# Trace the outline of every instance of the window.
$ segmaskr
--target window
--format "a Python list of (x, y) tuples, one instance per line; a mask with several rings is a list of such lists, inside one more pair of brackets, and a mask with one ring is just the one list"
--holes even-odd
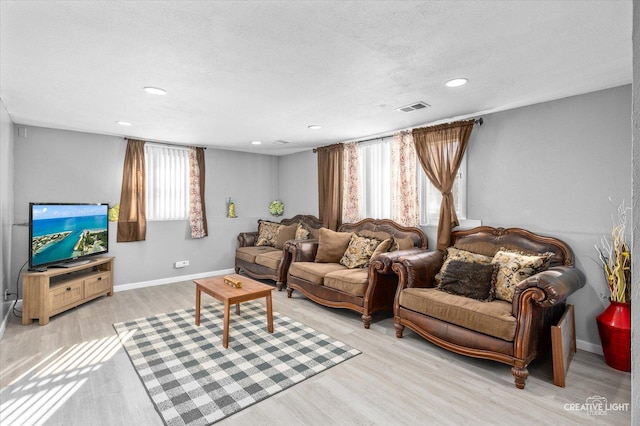
[(146, 216), (148, 221), (171, 220), (184, 220), (189, 219), (189, 149), (185, 148), (146, 143), (144, 147), (146, 174), (146, 205), (147, 209)]
[[(442, 196), (439, 190), (435, 188), (426, 175), (419, 162), (417, 168), (419, 173), (418, 184), (420, 211), (420, 219), (421, 225), (429, 225), (433, 226), (438, 224)], [(459, 220), (466, 219), (466, 165), (467, 161), (465, 155), (462, 160), (452, 189), (452, 193), (454, 200), (454, 207)]]
[(360, 187), (359, 200), (360, 198), (360, 217), (365, 218), (373, 218), (378, 219), (391, 217), (391, 178), (390, 174), (391, 156), (391, 138), (369, 143), (361, 143), (358, 147), (358, 167)]
[[(391, 218), (391, 147), (392, 137), (373, 142), (359, 143), (358, 148), (359, 197), (360, 217), (365, 218)], [(438, 224), (442, 195), (428, 179), (418, 160), (416, 170), (418, 174), (418, 187), (420, 211), (420, 224), (424, 226), (433, 226)], [(467, 162), (465, 154), (461, 163), (452, 191), (457, 216), (461, 220), (466, 220), (466, 168)]]

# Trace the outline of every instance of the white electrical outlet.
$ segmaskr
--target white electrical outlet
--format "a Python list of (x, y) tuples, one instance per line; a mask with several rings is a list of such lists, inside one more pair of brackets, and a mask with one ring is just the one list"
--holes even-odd
[(176, 261), (174, 265), (174, 268), (183, 268), (190, 265), (188, 260), (184, 260), (182, 261)]
[(8, 289), (5, 289), (4, 296), (4, 301), (7, 301), (8, 299), (9, 294), (10, 294)]

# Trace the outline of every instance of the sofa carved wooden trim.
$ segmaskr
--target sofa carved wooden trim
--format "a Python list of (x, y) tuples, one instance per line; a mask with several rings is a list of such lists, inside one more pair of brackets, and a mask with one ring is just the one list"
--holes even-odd
[[(384, 219), (365, 219), (356, 223), (343, 224), (339, 227), (338, 232), (356, 233), (365, 231), (386, 233), (405, 241), (412, 240), (413, 248), (380, 254), (372, 257), (369, 267), (351, 271), (339, 264), (314, 263), (318, 249), (319, 241), (289, 241), (286, 246), (293, 256), (287, 279), (287, 292), (290, 299), (294, 290), (300, 291), (303, 295), (317, 303), (328, 307), (349, 309), (360, 313), (365, 328), (369, 329), (373, 313), (380, 311), (392, 312), (398, 277), (391, 269), (394, 259), (402, 255), (427, 251), (427, 240), (425, 235), (419, 228), (404, 227), (390, 220)], [(350, 275), (330, 288), (324, 278), (331, 278), (334, 283), (341, 278), (331, 277), (337, 274), (348, 274)], [(314, 274), (313, 269), (330, 268), (329, 272), (323, 276), (324, 272), (316, 274), (316, 279), (309, 278), (309, 274)], [(357, 292), (350, 289), (351, 280), (358, 288)], [(310, 271), (305, 276), (299, 271), (303, 268)]]
[[(486, 302), (477, 301), (463, 296), (448, 294), (435, 289), (435, 275), (439, 272), (444, 259), (444, 253), (440, 251), (408, 255), (395, 260), (392, 269), (400, 277), (394, 302), (394, 324), (397, 337), (401, 339), (405, 326), (438, 346), (462, 355), (493, 360), (511, 365), (516, 387), (523, 390), (528, 374), (527, 366), (530, 362), (546, 354), (550, 347), (551, 326), (556, 324), (564, 311), (567, 297), (585, 285), (585, 275), (574, 267), (574, 256), (570, 247), (561, 240), (537, 235), (524, 229), (514, 228), (507, 229), (482, 226), (475, 229), (451, 232), (452, 245), (457, 248), (474, 252), (481, 247), (490, 256), (502, 248), (528, 253), (553, 253), (549, 268), (523, 280), (516, 286), (512, 303), (501, 300)], [(463, 326), (455, 323), (459, 318), (450, 317), (446, 320), (435, 317), (442, 314), (433, 309), (439, 302), (447, 306), (457, 305), (455, 309), (490, 309), (491, 304), (498, 303), (505, 321), (512, 321), (514, 331), (508, 336), (495, 337), (473, 329), (476, 324)], [(410, 298), (424, 296), (425, 309), (432, 315), (418, 311), (416, 303)]]
[[(278, 290), (281, 291), (285, 283), (289, 266), (291, 262), (291, 253), (285, 248), (286, 244), (285, 242), (282, 247), (260, 246), (256, 247), (256, 243), (260, 234), (257, 230), (250, 232), (242, 232), (237, 236), (238, 244), (235, 257), (235, 272), (238, 273), (242, 272), (255, 279), (269, 279), (275, 281)], [(319, 219), (312, 215), (297, 215), (289, 219), (282, 219), (279, 223), (283, 225), (291, 225), (299, 223), (306, 224), (309, 228), (318, 229), (322, 227), (322, 223)]]

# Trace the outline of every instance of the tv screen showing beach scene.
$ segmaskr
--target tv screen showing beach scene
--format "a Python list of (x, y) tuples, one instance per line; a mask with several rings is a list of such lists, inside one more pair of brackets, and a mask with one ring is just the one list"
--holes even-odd
[(46, 204), (30, 203), (30, 264), (31, 268), (108, 252), (108, 204)]

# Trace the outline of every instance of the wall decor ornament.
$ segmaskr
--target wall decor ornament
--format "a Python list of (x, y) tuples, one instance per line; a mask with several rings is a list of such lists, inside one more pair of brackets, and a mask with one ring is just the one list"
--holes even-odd
[(235, 211), (235, 203), (231, 200), (230, 196), (228, 199), (227, 208), (227, 218), (237, 218)]
[(120, 205), (116, 203), (116, 205), (108, 209), (108, 221), (111, 222), (116, 222), (118, 221)]
[(284, 212), (284, 205), (280, 200), (275, 200), (271, 202), (269, 206), (269, 210), (270, 214), (277, 217), (277, 216), (281, 216)]

